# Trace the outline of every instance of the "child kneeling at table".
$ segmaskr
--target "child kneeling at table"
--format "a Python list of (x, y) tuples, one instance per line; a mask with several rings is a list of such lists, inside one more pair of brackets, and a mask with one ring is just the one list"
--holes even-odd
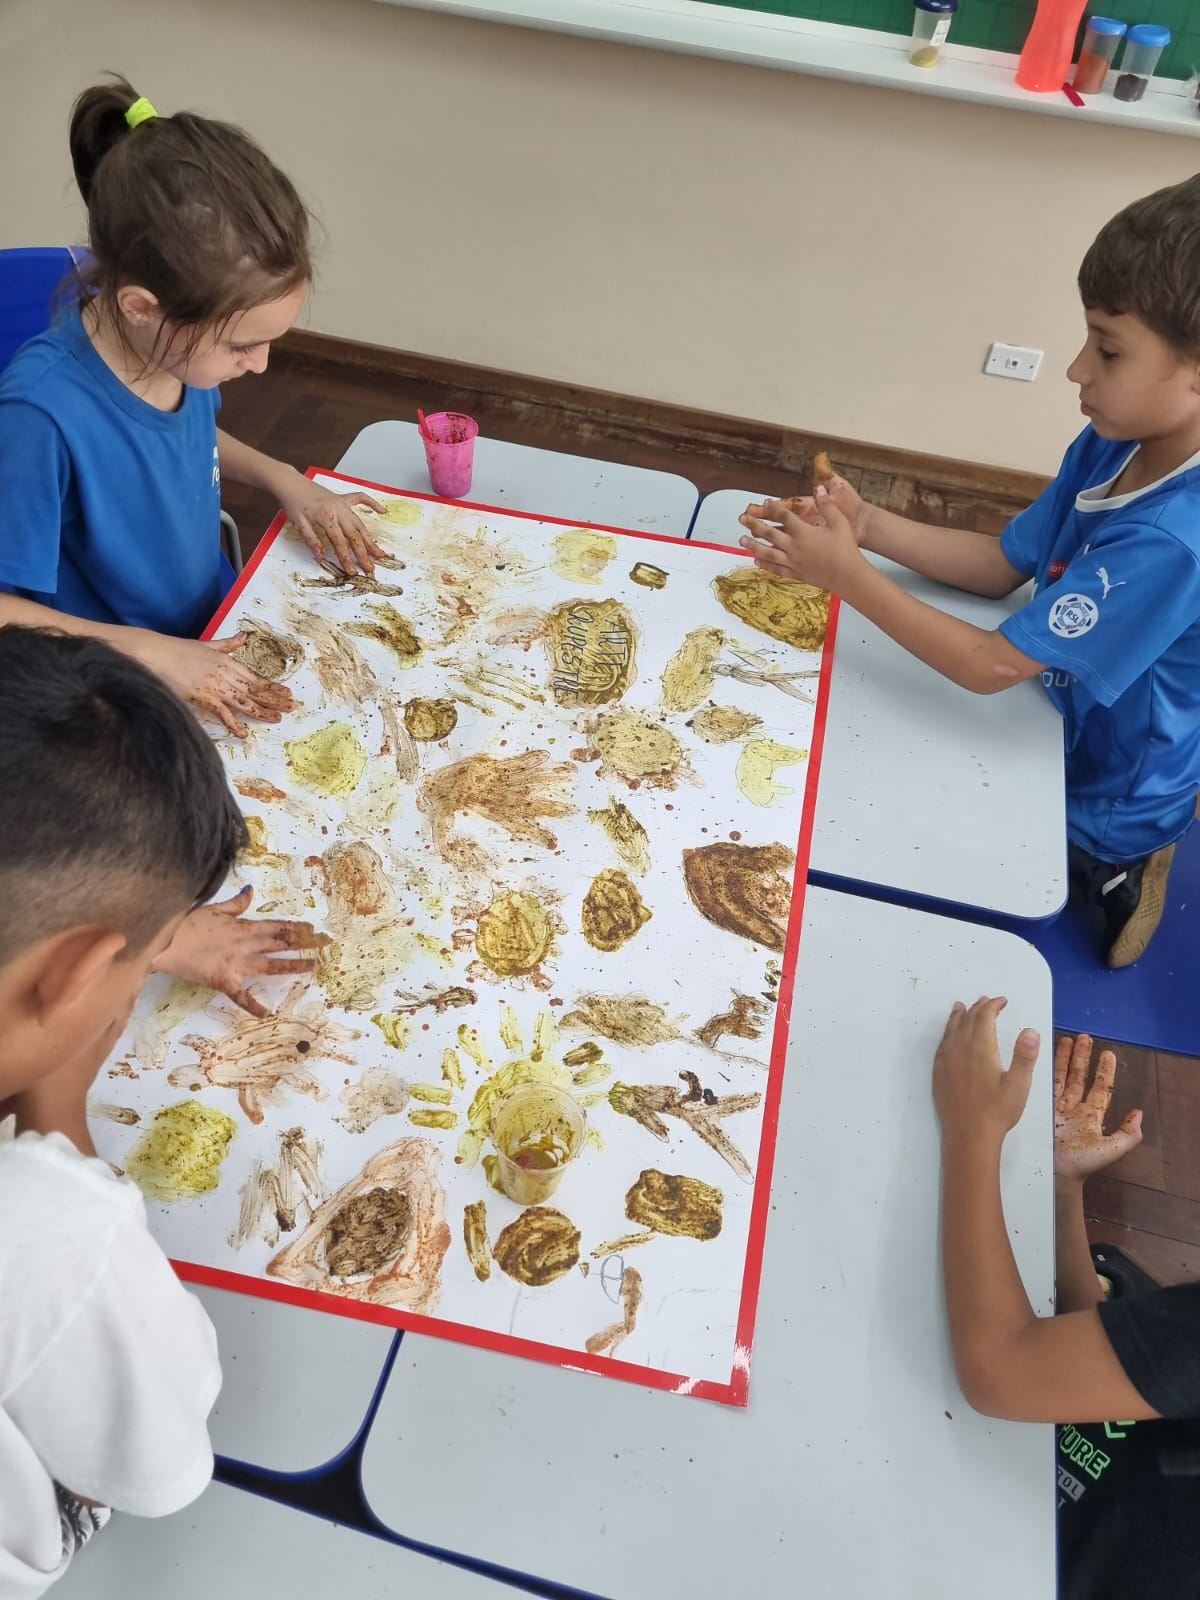
[[(1107, 965), (1121, 968), (1138, 960), (1159, 925), (1174, 848), (1194, 818), (1200, 779), (1200, 412), (1200, 176), (1127, 206), (1100, 231), (1078, 271), (1088, 337), (1066, 374), (1077, 385), (1087, 426), (1068, 450), (1052, 485), (1001, 536), (926, 526), (865, 502), (837, 477), (794, 511), (777, 500), (747, 509), (742, 543), (767, 571), (829, 588), (918, 658), (967, 690), (989, 695), (1037, 675), (1065, 722), (1068, 832), (1072, 889), (1103, 908)], [(955, 588), (1000, 599), (1035, 578), (1034, 597), (992, 632), (953, 617), (909, 594), (866, 560), (868, 550)]]
[(1001, 1205), (1000, 1158), (1004, 1139), (1024, 1110), (1041, 1041), (1031, 1029), (1020, 1033), (1008, 1071), (1002, 1064), (995, 1029), (1003, 999), (981, 999), (969, 1008), (954, 1006), (934, 1063), (934, 1097), (942, 1128), (942, 1249), (947, 1311), (956, 1367), (965, 1398), (976, 1410), (1008, 1420), (1058, 1422), (1059, 1600), (1177, 1600), (1200, 1593), (1200, 1463), (1183, 1423), (1200, 1419), (1200, 1282), (1106, 1299), (1092, 1261), (1084, 1222), (1083, 1181), (1121, 1158), (1141, 1139), (1141, 1111), (1130, 1111), (1115, 1133), (1103, 1132), (1117, 1064), (1111, 1051), (1102, 1052), (1092, 1079), (1090, 1038), (1060, 1039), (1055, 1059), (1055, 1131), (1057, 1316), (1036, 1316), (1018, 1273)]
[(88, 1089), (120, 1034), (145, 979), (195, 908), (221, 885), (248, 835), (215, 749), (183, 702), (146, 669), (95, 639), (7, 627), (0, 632), (0, 1117), (15, 1114), (16, 1136), (0, 1146), (0, 1595), (15, 1600), (42, 1594), (113, 1507), (138, 1515), (161, 1516), (188, 1505), (208, 1484), (213, 1460), (205, 1421), (221, 1384), (214, 1332), (198, 1301), (184, 1289), (148, 1232), (141, 1192), (96, 1156), (85, 1121)]

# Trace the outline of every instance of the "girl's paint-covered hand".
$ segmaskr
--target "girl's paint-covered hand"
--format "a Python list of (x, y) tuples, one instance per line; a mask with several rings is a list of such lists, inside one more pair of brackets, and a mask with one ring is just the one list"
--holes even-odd
[(319, 950), (333, 942), (328, 935), (316, 932), (309, 923), (283, 920), (245, 920), (253, 892), (249, 885), (230, 899), (195, 909), (184, 919), (170, 945), (156, 960), (153, 967), (178, 979), (207, 986), (223, 994), (254, 1017), (268, 1016), (268, 1009), (245, 987), (253, 977), (305, 974), (313, 970), (316, 958), (306, 953)]
[(855, 527), (822, 485), (811, 500), (813, 519), (791, 510), (784, 501), (774, 500), (749, 507), (739, 520), (748, 531), (739, 544), (754, 555), (757, 566), (775, 576), (796, 579), (839, 594), (853, 565), (861, 559)]
[(363, 506), (382, 514), (383, 508), (369, 495), (360, 491), (338, 494), (304, 477), (298, 477), (296, 484), (289, 487), (281, 499), (282, 508), (298, 534), (317, 560), (332, 558), (346, 574), (358, 570), (373, 576), (375, 560), (386, 556), (387, 552), (372, 540), (364, 523), (354, 513), (354, 506)]
[(1027, 1028), (1018, 1035), (1009, 1067), (1006, 1071), (1000, 1056), (996, 1020), (1007, 999), (982, 997), (969, 1008), (955, 1002), (934, 1060), (933, 1087), (935, 1105), (946, 1139), (975, 1135), (991, 1135), (999, 1141), (1019, 1121), (1025, 1107), (1040, 1046), (1040, 1034)]
[(1085, 1034), (1075, 1038), (1063, 1037), (1057, 1045), (1054, 1073), (1055, 1103), (1055, 1170), (1059, 1176), (1082, 1180), (1112, 1165), (1140, 1143), (1142, 1136), (1142, 1110), (1131, 1109), (1114, 1132), (1105, 1136), (1103, 1125), (1111, 1102), (1117, 1063), (1113, 1051), (1101, 1051), (1090, 1086), (1093, 1039)]
[(277, 722), (296, 706), (293, 696), (285, 685), (269, 681), (231, 656), (245, 640), (243, 635), (205, 642), (150, 633), (129, 648), (137, 658), (201, 713), (215, 719), (238, 738), (246, 738), (249, 730), (237, 714), (264, 722)]

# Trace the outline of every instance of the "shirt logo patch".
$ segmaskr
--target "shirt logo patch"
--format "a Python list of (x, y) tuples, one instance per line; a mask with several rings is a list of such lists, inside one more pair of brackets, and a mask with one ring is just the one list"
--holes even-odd
[(214, 446), (213, 455), (213, 461), (211, 481), (211, 487), (220, 489), (220, 481), (219, 447)]
[(1102, 600), (1107, 598), (1112, 589), (1126, 585), (1126, 580), (1111, 581), (1105, 567), (1099, 567), (1096, 574), (1103, 586)]
[(1062, 638), (1070, 640), (1080, 637), (1090, 631), (1099, 619), (1099, 607), (1090, 597), (1076, 593), (1060, 596), (1049, 609), (1048, 624), (1050, 631)]
[(1068, 562), (1059, 560), (1052, 562), (1048, 568), (1047, 579), (1050, 583), (1059, 579), (1066, 573)]

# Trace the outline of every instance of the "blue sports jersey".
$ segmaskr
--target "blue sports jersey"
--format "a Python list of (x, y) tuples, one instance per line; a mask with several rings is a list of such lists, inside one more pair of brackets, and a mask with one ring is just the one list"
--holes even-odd
[(215, 416), (220, 403), (218, 391), (185, 388), (180, 408), (163, 413), (128, 390), (91, 346), (75, 306), (48, 331), (21, 347), (0, 381), (0, 587), (89, 620), (140, 626), (179, 636), (196, 636), (214, 614), (220, 599), (219, 533), (220, 485)]
[(1128, 442), (1103, 441), (1089, 425), (1068, 450), (1057, 478), (1035, 503), (1010, 524), (1002, 536), (1003, 553), (1018, 571), (1036, 578), (1035, 598), (1000, 626), (1013, 646), (1044, 666), (1043, 684), (1065, 722), (1069, 837), (1103, 861), (1126, 864), (1178, 839), (1195, 816), (1200, 778), (1200, 457), (1136, 494), (1109, 496), (1108, 491), (1133, 453)]

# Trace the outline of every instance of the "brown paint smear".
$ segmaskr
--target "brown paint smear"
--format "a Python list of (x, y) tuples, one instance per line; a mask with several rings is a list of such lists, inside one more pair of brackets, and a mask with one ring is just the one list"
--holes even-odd
[(635, 1331), (643, 1290), (641, 1274), (631, 1267), (624, 1267), (621, 1275), (620, 1296), (622, 1308), (622, 1319), (590, 1337), (585, 1341), (585, 1348), (589, 1354), (614, 1354), (621, 1343)]
[(654, 1169), (645, 1169), (627, 1193), (625, 1207), (628, 1220), (663, 1234), (705, 1241), (715, 1238), (721, 1233), (724, 1195), (720, 1189), (692, 1177), (665, 1174)]
[(464, 1209), (464, 1242), (467, 1254), (477, 1280), (481, 1282), (489, 1281), (491, 1274), (491, 1247), (487, 1228), (486, 1201), (480, 1200), (467, 1205)]
[(585, 897), (582, 908), (582, 932), (587, 943), (597, 950), (608, 953), (615, 952), (637, 934), (653, 915), (643, 902), (637, 888), (623, 871), (605, 868), (594, 879)]
[(455, 729), (458, 719), (457, 708), (453, 700), (432, 698), (413, 698), (404, 705), (403, 715), (405, 726), (414, 739), (421, 742), (435, 742), (448, 737)]
[[(404, 587), (386, 583), (379, 575), (372, 576), (356, 571), (348, 573), (329, 559), (319, 559), (318, 564), (326, 575), (322, 578), (297, 577), (295, 581), (300, 588), (337, 591), (343, 593), (370, 594), (389, 597), (403, 595)], [(375, 566), (400, 571), (405, 570), (405, 563), (398, 559), (375, 557)]]
[(266, 1268), (267, 1275), (302, 1287), (427, 1314), (437, 1308), (443, 1260), (452, 1238), (444, 1216), (444, 1194), (435, 1177), (441, 1153), (425, 1139), (411, 1137), (375, 1154), (357, 1176), (319, 1206), (302, 1235), (276, 1255)]
[(347, 1278), (378, 1271), (404, 1248), (413, 1227), (413, 1210), (407, 1195), (394, 1188), (377, 1187), (363, 1193), (354, 1194), (328, 1222), (326, 1232), (326, 1264), (332, 1276)]
[(496, 1241), (493, 1253), (495, 1261), (507, 1275), (526, 1286), (543, 1287), (567, 1274), (579, 1262), (581, 1234), (574, 1224), (562, 1213), (550, 1207), (534, 1206), (527, 1209), (503, 1230)]
[(755, 1092), (718, 1096), (711, 1091), (702, 1089), (694, 1073), (680, 1073), (689, 1087), (686, 1095), (673, 1085), (647, 1086), (615, 1083), (609, 1092), (608, 1099), (613, 1110), (634, 1120), (663, 1143), (669, 1139), (669, 1130), (662, 1118), (668, 1116), (680, 1119), (743, 1179), (752, 1178), (750, 1163), (720, 1125), (723, 1118), (756, 1109), (762, 1101), (761, 1093)]
[(279, 681), (287, 677), (304, 658), (304, 650), (300, 642), (289, 635), (278, 632), (261, 622), (242, 620), (238, 627), (244, 635), (244, 642), (233, 654), (235, 658), (269, 681)]
[(604, 809), (592, 810), (587, 813), (588, 819), (602, 828), (622, 861), (634, 871), (645, 875), (651, 868), (649, 837), (646, 830), (625, 804), (613, 798)]
[(407, 619), (393, 606), (384, 602), (366, 607), (375, 620), (350, 623), (346, 627), (346, 632), (378, 642), (391, 652), (403, 667), (412, 667), (422, 654), (423, 645)]
[(241, 1190), (239, 1221), (229, 1241), (234, 1249), (240, 1248), (251, 1238), (258, 1236), (270, 1247), (277, 1245), (281, 1232), (291, 1232), (296, 1226), (300, 1208), (304, 1205), (310, 1217), (327, 1192), (320, 1170), (322, 1142), (297, 1125), (279, 1136), (279, 1155), (274, 1165), (266, 1166), (256, 1158)]
[(240, 1013), (233, 1029), (216, 1041), (197, 1035), (186, 1035), (180, 1042), (197, 1053), (197, 1063), (174, 1068), (167, 1079), (172, 1086), (198, 1089), (203, 1084), (236, 1091), (240, 1108), (251, 1123), (262, 1124), (266, 1106), (283, 1106), (289, 1092), (325, 1099), (328, 1092), (310, 1068), (317, 1060), (328, 1059), (354, 1066), (355, 1058), (348, 1047), (362, 1035), (331, 1020), (320, 998), (304, 1002), (305, 984), (297, 981), (275, 1013), (264, 1018), (247, 1017)]
[(411, 1098), (411, 1090), (406, 1080), (386, 1066), (376, 1065), (365, 1070), (357, 1081), (344, 1087), (338, 1097), (346, 1112), (335, 1119), (351, 1134), (361, 1134), (382, 1117), (400, 1114), (406, 1110)]
[(648, 563), (638, 562), (630, 570), (629, 577), (635, 584), (653, 590), (661, 590), (665, 588), (668, 580), (668, 573), (663, 569)]
[[(435, 846), (444, 857), (454, 858), (455, 852), (451, 831), (455, 813), (472, 813), (494, 823), (515, 840), (556, 850), (558, 838), (537, 819), (571, 816), (574, 809), (565, 796), (575, 774), (569, 763), (551, 764), (548, 751), (536, 750), (506, 758), (478, 754), (452, 764), (429, 777), (421, 787), (418, 804), (432, 822)], [(462, 841), (458, 853), (472, 856), (470, 841)]]
[(735, 707), (723, 706), (709, 706), (698, 711), (689, 724), (706, 742), (721, 745), (743, 738), (761, 726), (762, 718)]
[(795, 863), (794, 851), (780, 843), (758, 846), (722, 842), (682, 852), (685, 883), (691, 902), (707, 921), (729, 932), (778, 951), (783, 951), (792, 898), (792, 884), (788, 874)]
[(729, 612), (751, 627), (773, 638), (806, 651), (817, 651), (822, 648), (828, 627), (830, 596), (827, 591), (793, 580), (773, 577), (748, 564), (714, 579), (713, 588), (719, 602)]
[(579, 996), (574, 1009), (562, 1018), (561, 1026), (565, 1029), (586, 1029), (622, 1045), (651, 1046), (679, 1038), (679, 1028), (669, 1020), (664, 1007), (642, 996), (635, 995), (613, 996), (592, 993)]
[(721, 1039), (727, 1035), (750, 1040), (759, 1039), (769, 1013), (769, 1007), (756, 997), (735, 992), (729, 1010), (715, 1014), (701, 1027), (696, 1030), (696, 1038), (708, 1048), (716, 1049)]
[(285, 792), (264, 778), (237, 778), (234, 785), (238, 793), (245, 797), (261, 803), (286, 803), (290, 797)]

